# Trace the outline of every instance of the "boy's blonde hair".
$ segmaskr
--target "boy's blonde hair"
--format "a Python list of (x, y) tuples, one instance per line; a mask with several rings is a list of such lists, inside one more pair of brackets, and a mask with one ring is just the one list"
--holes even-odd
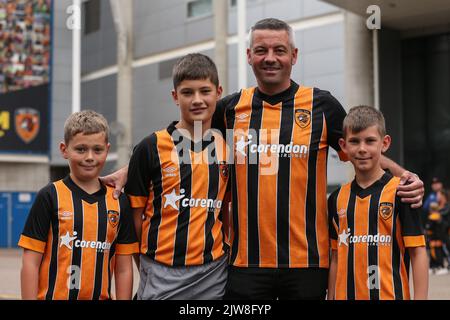
[(378, 129), (380, 136), (383, 137), (386, 135), (386, 129), (385, 120), (382, 112), (371, 106), (365, 106), (363, 105), (361, 106), (352, 107), (343, 122), (343, 137), (346, 137), (348, 131), (354, 133), (358, 133), (372, 126), (376, 125)]
[(106, 144), (109, 140), (109, 128), (108, 123), (104, 116), (94, 111), (90, 110), (82, 110), (84, 111), (77, 112), (69, 116), (65, 123), (64, 128), (64, 140), (67, 145), (73, 137), (79, 133), (82, 133), (87, 135), (99, 133), (104, 132), (105, 134)]

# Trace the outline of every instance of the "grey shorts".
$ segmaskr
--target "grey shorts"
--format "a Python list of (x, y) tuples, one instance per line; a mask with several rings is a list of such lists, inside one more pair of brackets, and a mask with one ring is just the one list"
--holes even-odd
[(223, 297), (227, 280), (227, 275), (228, 259), (227, 255), (204, 265), (183, 267), (172, 267), (161, 264), (144, 255), (140, 255), (140, 283), (137, 295), (137, 300), (221, 300)]

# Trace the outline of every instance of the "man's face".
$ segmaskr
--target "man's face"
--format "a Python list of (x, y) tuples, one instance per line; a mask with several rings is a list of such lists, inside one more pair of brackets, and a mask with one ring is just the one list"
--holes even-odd
[(222, 87), (217, 88), (209, 79), (200, 80), (183, 80), (172, 93), (173, 98), (175, 102), (180, 108), (181, 118), (189, 124), (193, 125), (195, 121), (201, 121), (205, 123), (211, 120), (215, 110), (217, 101), (220, 97), (222, 92)]
[(298, 49), (292, 47), (289, 41), (289, 36), (287, 31), (283, 30), (255, 30), (252, 35), (252, 47), (247, 50), (248, 63), (251, 65), (259, 86), (263, 92), (271, 94), (278, 93), (288, 88), (290, 85), (292, 66), (297, 62)]

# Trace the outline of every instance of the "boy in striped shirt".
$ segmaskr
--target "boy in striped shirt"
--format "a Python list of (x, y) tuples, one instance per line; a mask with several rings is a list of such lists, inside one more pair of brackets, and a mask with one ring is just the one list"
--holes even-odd
[(427, 299), (428, 283), (428, 261), (425, 245), (425, 240), (420, 219), (421, 212), (417, 209), (411, 209), (409, 205), (402, 203), (395, 193), (400, 179), (380, 167), (380, 157), (389, 147), (391, 139), (386, 133), (384, 117), (381, 112), (372, 107), (360, 106), (351, 109), (344, 120), (343, 135), (339, 142), (341, 148), (347, 155), (354, 167), (356, 176), (352, 182), (344, 185), (330, 195), (328, 200), (329, 224), (332, 252), (329, 278), (328, 299), (347, 300), (403, 300), (410, 299), (409, 280), (409, 263), (411, 259), (415, 299)]
[(96, 112), (85, 110), (71, 115), (66, 121), (64, 129), (64, 141), (60, 145), (61, 155), (69, 161), (70, 175), (63, 179), (49, 184), (40, 190), (32, 207), (18, 245), (24, 249), (21, 277), (22, 298), (28, 300), (104, 300), (111, 299), (111, 278), (114, 273), (117, 299), (131, 299), (133, 279), (132, 254), (138, 252), (138, 245), (129, 204), (125, 195), (121, 194), (117, 201), (113, 196), (113, 188), (103, 185), (98, 178), (105, 163), (110, 145), (108, 141), (108, 125), (106, 119)]

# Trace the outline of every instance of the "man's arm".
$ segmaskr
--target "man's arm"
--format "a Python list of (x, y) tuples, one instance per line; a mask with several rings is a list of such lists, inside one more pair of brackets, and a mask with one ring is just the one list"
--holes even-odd
[(131, 255), (116, 255), (115, 274), (116, 298), (118, 300), (131, 300), (133, 287), (133, 271), (132, 260)]
[(401, 178), (400, 183), (397, 189), (397, 195), (401, 198), (401, 202), (410, 204), (413, 209), (422, 207), (422, 202), (424, 194), (424, 184), (417, 175), (406, 170), (390, 159), (385, 156), (381, 156), (381, 167), (384, 169), (388, 169), (393, 175)]
[(327, 300), (335, 300), (335, 292), (337, 273), (337, 267), (338, 261), (337, 250), (332, 250), (331, 255), (328, 284)]
[(122, 190), (126, 184), (127, 180), (128, 170), (128, 165), (111, 174), (104, 177), (100, 177), (100, 180), (105, 184), (115, 188), (113, 195), (114, 199), (118, 199), (120, 195)]
[(23, 254), (22, 260), (21, 281), (21, 295), (23, 300), (36, 300), (38, 293), (39, 271), (43, 255), (42, 253), (41, 253), (26, 249), (24, 249)]
[(412, 270), (413, 276), (414, 300), (428, 300), (428, 270), (429, 266), (427, 253), (426, 249), (423, 245), (422, 247), (414, 247), (408, 249), (411, 259)]

